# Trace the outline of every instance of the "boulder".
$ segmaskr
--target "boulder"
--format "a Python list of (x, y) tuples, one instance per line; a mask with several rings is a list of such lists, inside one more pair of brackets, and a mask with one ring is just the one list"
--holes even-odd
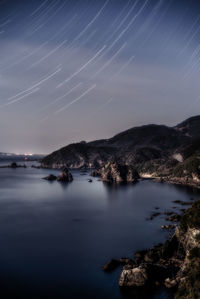
[(147, 284), (148, 278), (147, 272), (145, 268), (146, 267), (141, 266), (130, 269), (128, 269), (124, 268), (121, 274), (119, 281), (119, 286), (122, 287), (143, 287)]
[(57, 181), (62, 182), (71, 182), (73, 180), (73, 176), (72, 175), (68, 170), (67, 168), (64, 168), (60, 174), (58, 175), (57, 180)]
[(178, 282), (176, 281), (178, 280), (174, 279), (166, 278), (164, 282), (165, 287), (171, 289), (169, 288), (173, 288), (176, 287)]

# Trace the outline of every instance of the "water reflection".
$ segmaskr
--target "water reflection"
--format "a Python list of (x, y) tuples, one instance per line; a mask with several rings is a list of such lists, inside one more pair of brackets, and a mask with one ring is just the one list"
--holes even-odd
[[(145, 221), (156, 207), (159, 207), (159, 211), (171, 210), (174, 205), (173, 200), (180, 200), (188, 201), (191, 197), (195, 199), (200, 196), (199, 191), (181, 186), (176, 186), (165, 183), (162, 184), (146, 180), (133, 184), (112, 185), (103, 183), (94, 178), (92, 183), (88, 183), (89, 174), (87, 172), (83, 177), (77, 170), (72, 173), (74, 178), (73, 182), (66, 184), (58, 182), (49, 182), (41, 179), (49, 174), (49, 170), (31, 168), (14, 170), (10, 169), (0, 169), (0, 254), (0, 277), (7, 294), (13, 293), (11, 298), (16, 298), (16, 293), (20, 299), (26, 294), (25, 298), (44, 298), (110, 298), (114, 299), (127, 298), (160, 298), (164, 297), (169, 299), (171, 295), (159, 289), (155, 293), (141, 293), (137, 294), (130, 291), (122, 293), (117, 286), (120, 273), (120, 268), (108, 275), (101, 271), (101, 266), (111, 258), (119, 258), (123, 256), (132, 257), (135, 251), (150, 247), (165, 240), (168, 234), (159, 228), (166, 223), (164, 217), (157, 217), (152, 221)], [(53, 174), (57, 175), (59, 171), (53, 170)]]

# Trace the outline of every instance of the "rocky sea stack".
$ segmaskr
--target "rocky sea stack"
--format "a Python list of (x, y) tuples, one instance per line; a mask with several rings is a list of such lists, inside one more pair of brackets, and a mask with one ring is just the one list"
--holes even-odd
[(52, 174), (49, 175), (43, 178), (45, 180), (50, 181), (54, 181), (56, 180), (60, 182), (69, 182), (73, 181), (73, 177), (72, 175), (67, 168), (64, 168), (60, 173), (58, 176), (56, 176)]
[(73, 181), (73, 177), (72, 175), (66, 167), (65, 167), (58, 176), (57, 179), (57, 181), (62, 182), (69, 182)]
[(123, 165), (119, 164), (116, 162), (109, 162), (99, 170), (99, 173), (101, 177), (101, 180), (105, 182), (119, 183), (126, 182), (131, 183), (135, 182), (139, 179), (139, 175), (138, 173), (132, 166), (128, 165)]

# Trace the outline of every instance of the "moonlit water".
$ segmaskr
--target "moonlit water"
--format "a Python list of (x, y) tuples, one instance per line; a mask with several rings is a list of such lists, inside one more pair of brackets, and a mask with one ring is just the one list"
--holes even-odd
[[(92, 184), (87, 181), (89, 177), (88, 173), (84, 175), (77, 171), (73, 171), (74, 181), (68, 184), (64, 184), (42, 180), (41, 178), (50, 173), (58, 174), (58, 171), (31, 168), (5, 169), (0, 169), (0, 265), (1, 291), (5, 294), (4, 298), (49, 298), (163, 298), (172, 299), (173, 295), (159, 289), (153, 294), (146, 294), (127, 292), (121, 292), (118, 287), (118, 281), (121, 269), (120, 268), (110, 274), (102, 272), (101, 268), (110, 258), (132, 257), (135, 250), (144, 249), (163, 241), (167, 238), (168, 233), (161, 231), (160, 226), (165, 223), (164, 216), (160, 216), (151, 221), (146, 220), (155, 209), (155, 207), (160, 207), (160, 211), (170, 211), (175, 205), (172, 200), (188, 200), (199, 196), (198, 192), (191, 189), (153, 182), (148, 180), (132, 185), (116, 187), (110, 187), (94, 178)], [(182, 207), (177, 205), (177, 211)]]

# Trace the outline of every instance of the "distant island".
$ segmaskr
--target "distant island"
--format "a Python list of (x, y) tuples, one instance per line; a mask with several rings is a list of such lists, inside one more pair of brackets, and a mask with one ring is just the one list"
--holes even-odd
[[(41, 167), (48, 168), (61, 169), (65, 167), (72, 169), (90, 168), (96, 170), (96, 174), (105, 177), (109, 177), (113, 180), (123, 181), (123, 178), (119, 178), (116, 174), (108, 171), (108, 166), (115, 170), (116, 169), (121, 173), (126, 168), (125, 180), (135, 181), (138, 177), (143, 178), (155, 178), (162, 181), (167, 181), (173, 183), (200, 187), (200, 115), (189, 118), (174, 127), (170, 127), (163, 125), (157, 125), (153, 124), (132, 128), (117, 135), (109, 139), (105, 139), (88, 142), (83, 141), (78, 143), (74, 143), (60, 149), (43, 158), (41, 162)], [(127, 173), (131, 170), (131, 176)]]

